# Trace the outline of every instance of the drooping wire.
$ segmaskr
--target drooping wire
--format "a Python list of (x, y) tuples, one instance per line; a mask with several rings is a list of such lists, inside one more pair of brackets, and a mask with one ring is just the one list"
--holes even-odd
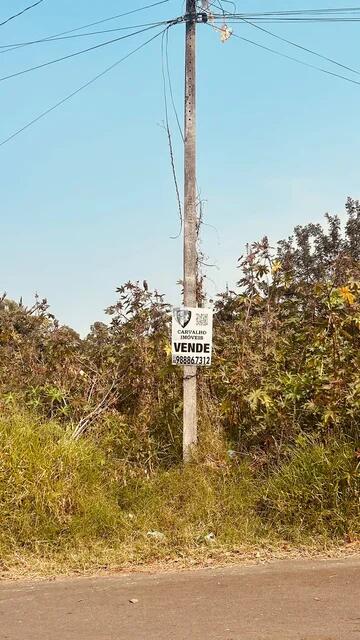
[(165, 113), (165, 130), (167, 135), (171, 167), (175, 189), (179, 214), (180, 228), (178, 233), (176, 236), (172, 236), (172, 240), (178, 238), (181, 234), (183, 226), (183, 219), (182, 206), (181, 202), (179, 184), (177, 176), (174, 152), (173, 148), (172, 135), (170, 127), (167, 90), (167, 83), (165, 70), (168, 69), (168, 60), (165, 65), (165, 55), (164, 40), (168, 34), (168, 28), (162, 33), (161, 52), (161, 62), (163, 85), (164, 111)]
[(215, 9), (220, 9), (220, 12), (221, 10), (223, 16), (225, 16), (225, 12), (226, 13), (221, 3), (221, 0), (211, 0), (213, 1), (209, 2), (209, 8), (212, 7)]
[[(166, 32), (165, 51), (167, 83), (168, 85), (171, 103), (183, 146), (185, 143), (185, 137), (183, 129), (181, 125), (177, 107), (176, 106), (173, 89), (173, 85), (171, 75), (169, 57), (169, 28)], [(213, 227), (203, 221), (203, 201), (197, 179), (196, 181), (197, 201), (196, 206), (199, 213), (198, 217), (199, 223), (199, 227), (202, 225)], [(171, 239), (175, 239), (179, 237), (181, 233), (183, 224), (183, 217), (181, 213), (181, 220), (180, 218), (181, 226), (178, 235)], [(178, 196), (178, 204), (180, 199)], [(181, 208), (181, 201), (180, 206)]]
[(38, 0), (34, 3), (24, 8), (24, 9), (17, 13), (12, 15), (0, 23), (0, 26), (4, 26), (4, 25), (22, 15), (28, 11), (34, 8), (43, 2), (45, 1), (43, 0)]
[[(232, 6), (234, 10), (235, 13), (236, 11), (236, 7), (237, 9), (235, 2), (234, 2), (231, 0), (223, 0), (221, 1)], [(228, 12), (227, 12), (225, 13), (230, 13)]]
[(0, 142), (0, 147), (4, 145), (16, 137), (53, 111), (60, 107), (69, 100), (91, 85), (114, 69), (116, 67), (163, 34), (165, 30), (162, 30), (138, 46), (116, 62), (109, 66), (85, 83), (69, 94), (52, 106), (44, 111), (25, 125)]
[[(360, 82), (347, 77), (337, 73), (330, 71), (299, 59), (281, 52), (239, 35), (233, 32), (232, 36), (237, 38), (243, 41), (269, 52), (302, 65), (306, 67), (311, 68), (320, 72), (343, 80), (353, 84), (360, 85)], [(209, 24), (210, 27), (222, 33), (222, 29), (214, 25)]]
[[(232, 5), (233, 11), (236, 15), (236, 7), (235, 3), (230, 0), (214, 0), (210, 3), (213, 7), (218, 6), (220, 9), (224, 18), (232, 15), (232, 13), (224, 8), (223, 3), (225, 2), (228, 4)], [(217, 6), (216, 4), (215, 2), (217, 2)]]
[(46, 62), (38, 65), (36, 65), (8, 75), (0, 77), (0, 82), (14, 78), (31, 72), (78, 56), (101, 48), (128, 38), (133, 37), (142, 33), (163, 25), (165, 23), (163, 22), (139, 30), (98, 44), (55, 59)]
[(166, 68), (170, 97), (172, 106), (177, 124), (180, 135), (183, 143), (185, 142), (183, 129), (181, 125), (179, 116), (175, 101), (172, 82), (171, 74), (170, 70), (169, 53), (169, 30), (167, 30), (166, 35), (166, 48), (165, 52), (166, 58)]

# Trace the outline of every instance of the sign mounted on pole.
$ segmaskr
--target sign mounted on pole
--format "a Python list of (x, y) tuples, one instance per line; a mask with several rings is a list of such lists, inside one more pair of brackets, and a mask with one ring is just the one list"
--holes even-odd
[(208, 308), (202, 308), (182, 307), (173, 309), (172, 322), (172, 365), (181, 365), (210, 366), (212, 357), (212, 340), (213, 318), (213, 310)]

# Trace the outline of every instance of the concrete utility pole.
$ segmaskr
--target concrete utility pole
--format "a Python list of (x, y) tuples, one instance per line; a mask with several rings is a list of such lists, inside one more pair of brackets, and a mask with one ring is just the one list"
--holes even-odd
[[(196, 200), (196, 24), (197, 20), (196, 13), (196, 0), (187, 0), (186, 5), (185, 73), (185, 131), (184, 154), (185, 159), (184, 174), (184, 306), (191, 307), (197, 307), (197, 223)], [(189, 461), (191, 454), (191, 447), (197, 443), (197, 366), (184, 366), (183, 419), (183, 457), (185, 462)]]

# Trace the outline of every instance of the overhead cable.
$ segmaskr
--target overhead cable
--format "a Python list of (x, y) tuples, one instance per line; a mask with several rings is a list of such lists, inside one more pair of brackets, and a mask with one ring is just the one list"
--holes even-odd
[(24, 9), (17, 13), (12, 15), (0, 23), (0, 26), (4, 26), (4, 25), (22, 15), (26, 12), (34, 8), (38, 5), (42, 3), (44, 0), (37, 0), (37, 2), (33, 3), (33, 4), (26, 7)]
[(0, 54), (6, 53), (19, 48), (22, 47), (38, 44), (49, 43), (80, 38), (85, 38), (89, 36), (94, 36), (123, 31), (145, 27), (157, 26), (159, 25), (166, 24), (166, 21), (158, 22), (147, 23), (114, 28), (112, 29), (103, 29), (95, 31), (64, 36), (52, 37), (51, 39), (45, 38), (17, 43), (11, 43), (0, 45)]
[[(75, 28), (47, 36), (42, 39), (44, 41), (70, 34), (95, 26), (117, 19), (131, 15), (137, 13), (168, 3), (171, 0), (159, 0), (157, 2), (134, 9), (126, 12), (114, 15), (89, 23), (80, 26)], [(15, 48), (19, 48), (27, 45), (27, 43), (15, 45), (14, 49)]]
[[(301, 60), (292, 56), (286, 54), (262, 44), (244, 37), (232, 32), (231, 36), (239, 39), (252, 45), (262, 49), (306, 67), (311, 68), (327, 75), (333, 76), (348, 82), (356, 85), (360, 85), (360, 82), (342, 75), (312, 64)], [(222, 33), (222, 29), (214, 25), (208, 25), (212, 28)]]
[(14, 132), (6, 138), (0, 141), (0, 147), (4, 145), (16, 137), (36, 123), (58, 108), (111, 71), (116, 67), (163, 34), (166, 29), (163, 29), (146, 41), (138, 46), (116, 62), (109, 66), (85, 83), (49, 108), (44, 111), (25, 125)]
[(46, 62), (38, 65), (36, 65), (8, 75), (0, 77), (0, 82), (2, 82), (31, 72), (81, 55), (101, 48), (120, 41), (140, 34), (155, 28), (156, 26), (160, 26), (164, 23), (159, 23), (154, 25), (110, 40), (98, 44), (55, 59)]
[(337, 61), (318, 52), (312, 50), (304, 46), (294, 42), (276, 34), (271, 31), (253, 23), (247, 20), (243, 19), (245, 23), (275, 38), (290, 45), (295, 47), (308, 53), (318, 57), (337, 66), (349, 71), (355, 74), (360, 75), (360, 71)]

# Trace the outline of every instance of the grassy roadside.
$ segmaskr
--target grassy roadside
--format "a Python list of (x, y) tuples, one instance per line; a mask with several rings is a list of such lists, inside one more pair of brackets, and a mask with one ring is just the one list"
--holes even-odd
[(36, 581), (99, 576), (108, 576), (135, 573), (162, 573), (242, 565), (247, 566), (268, 564), (275, 561), (286, 560), (306, 560), (346, 559), (351, 557), (360, 558), (360, 542), (342, 543), (338, 541), (329, 544), (299, 545), (294, 546), (285, 542), (280, 542), (276, 545), (240, 547), (232, 550), (217, 548), (200, 550), (192, 548), (180, 556), (168, 555), (161, 558), (133, 563), (122, 548), (107, 547), (102, 544), (75, 550), (61, 551), (56, 554), (50, 552), (46, 555), (33, 554), (26, 551), (12, 558), (8, 566), (3, 565), (0, 575), (0, 582), (32, 580)]
[(12, 413), (0, 417), (0, 545), (1, 573), (4, 578), (77, 574), (149, 566), (188, 566), (239, 561), (263, 561), (270, 557), (290, 557), (307, 554), (340, 554), (355, 550), (360, 536), (360, 481), (358, 461), (351, 443), (329, 440), (326, 445), (309, 439), (299, 439), (295, 446), (289, 449), (281, 464), (265, 470), (257, 468), (251, 459), (229, 458), (225, 443), (211, 441), (211, 456), (206, 449), (199, 451), (197, 460), (186, 468), (176, 467), (170, 470), (156, 469), (150, 478), (132, 467), (127, 475), (123, 461), (106, 455), (100, 444), (85, 440), (75, 441), (55, 423), (42, 421), (26, 414)]

